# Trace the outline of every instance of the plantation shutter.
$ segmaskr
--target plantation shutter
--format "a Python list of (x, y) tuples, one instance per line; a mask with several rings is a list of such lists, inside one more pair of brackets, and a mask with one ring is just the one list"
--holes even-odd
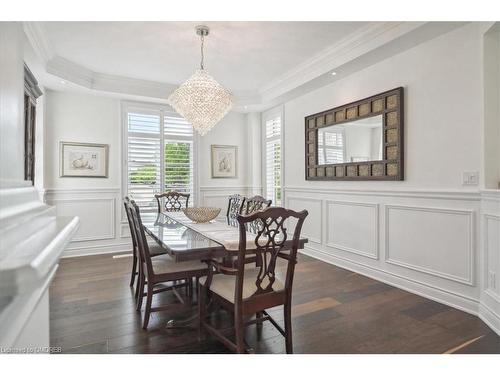
[(194, 172), (193, 131), (193, 126), (183, 119), (172, 114), (168, 114), (164, 118), (165, 158), (165, 190), (174, 190), (191, 194), (189, 202), (190, 206), (194, 201)]
[(190, 205), (194, 203), (194, 136), (192, 126), (176, 113), (172, 113), (161, 110), (142, 110), (134, 107), (134, 110), (126, 111), (127, 127), (127, 137), (126, 141), (127, 153), (127, 194), (139, 204), (143, 209), (156, 210), (157, 204), (153, 195), (170, 190), (174, 190), (191, 194)]
[(274, 205), (281, 205), (281, 127), (281, 115), (265, 121), (265, 175), (266, 185), (265, 187), (267, 199), (272, 199)]
[(160, 193), (161, 187), (160, 171), (161, 167), (160, 138), (160, 118), (159, 114), (134, 113), (128, 113), (128, 138), (127, 142), (128, 154), (127, 162), (128, 184), (128, 194), (130, 198), (135, 200), (138, 205), (144, 207), (156, 207), (156, 203), (154, 199), (154, 194)]

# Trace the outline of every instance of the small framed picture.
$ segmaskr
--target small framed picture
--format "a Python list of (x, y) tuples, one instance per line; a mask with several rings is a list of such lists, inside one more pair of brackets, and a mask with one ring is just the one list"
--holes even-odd
[(212, 178), (237, 178), (237, 146), (223, 145), (211, 145), (211, 150)]
[(60, 142), (60, 177), (87, 177), (108, 178), (108, 150), (109, 146), (105, 144), (81, 143), (71, 142)]

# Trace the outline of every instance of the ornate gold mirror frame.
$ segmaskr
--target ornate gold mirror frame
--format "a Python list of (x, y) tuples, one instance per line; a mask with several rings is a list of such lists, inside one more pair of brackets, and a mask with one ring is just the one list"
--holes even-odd
[[(404, 88), (400, 87), (395, 89), (309, 116), (305, 117), (305, 180), (404, 180)], [(318, 129), (324, 127), (351, 122), (357, 120), (382, 114), (383, 126), (383, 156), (382, 160), (320, 165), (318, 163)]]

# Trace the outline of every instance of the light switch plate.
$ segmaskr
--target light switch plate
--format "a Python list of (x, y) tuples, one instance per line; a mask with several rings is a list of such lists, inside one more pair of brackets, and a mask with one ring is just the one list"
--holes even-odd
[(475, 171), (464, 171), (462, 175), (462, 181), (463, 185), (478, 185), (479, 183), (479, 172)]

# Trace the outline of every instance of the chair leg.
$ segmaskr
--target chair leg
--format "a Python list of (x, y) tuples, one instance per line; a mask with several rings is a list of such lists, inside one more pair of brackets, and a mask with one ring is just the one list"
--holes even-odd
[[(261, 322), (256, 322), (257, 333), (257, 337), (259, 340), (261, 339), (263, 324), (262, 320)], [(263, 316), (263, 312), (257, 312), (256, 315), (256, 319), (261, 319)]]
[(292, 334), (291, 313), (291, 302), (287, 301), (284, 306), (284, 313), (285, 333), (286, 353), (289, 354), (293, 354)]
[(145, 311), (144, 318), (143, 329), (147, 329), (148, 326), (151, 313), (151, 309), (153, 294), (153, 283), (148, 282), (147, 293)]
[(235, 312), (235, 330), (236, 348), (236, 352), (239, 354), (244, 354), (245, 352), (245, 345), (244, 338), (245, 330), (244, 321), (242, 316), (241, 313)]
[(206, 293), (207, 293), (204, 286), (203, 286), (199, 283), (197, 283), (198, 297), (198, 316), (199, 314), (198, 323), (198, 335), (199, 341), (201, 341), (205, 338), (205, 334), (203, 324), (205, 322), (206, 316)]
[(142, 307), (143, 297), (145, 282), (145, 278), (144, 274), (140, 270), (139, 274), (138, 283), (136, 291), (136, 298), (137, 302), (136, 311), (140, 311)]
[(133, 256), (133, 261), (131, 277), (130, 284), (129, 284), (131, 288), (134, 285), (137, 268), (137, 258), (135, 252), (135, 250)]

